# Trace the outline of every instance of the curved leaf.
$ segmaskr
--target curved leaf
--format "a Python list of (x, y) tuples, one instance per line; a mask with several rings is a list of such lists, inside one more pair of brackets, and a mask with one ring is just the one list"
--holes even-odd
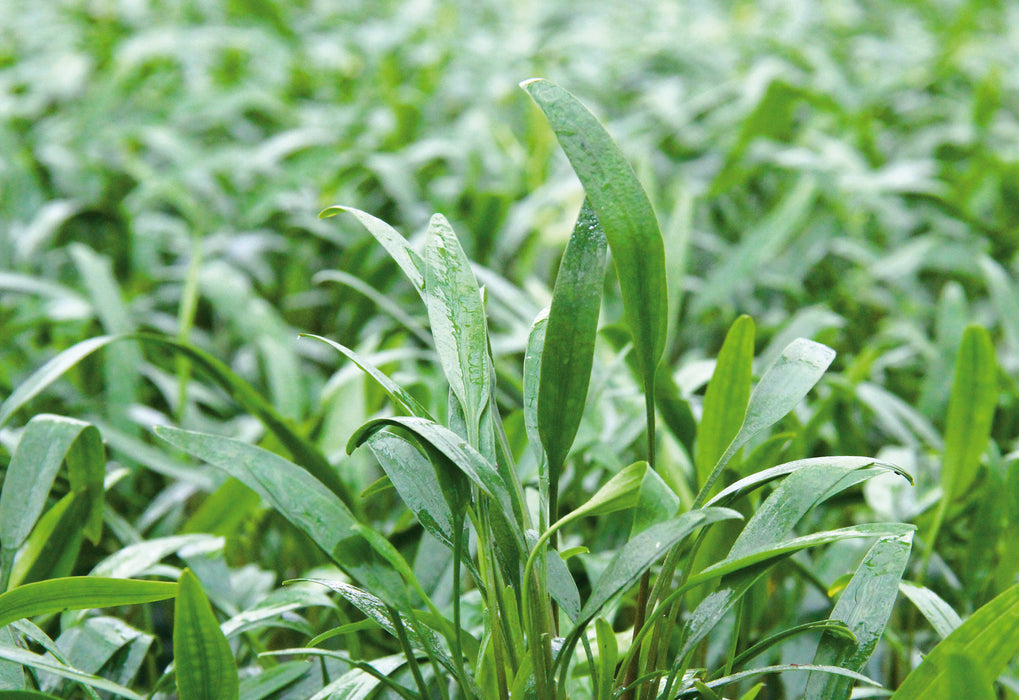
[(84, 576), (52, 579), (27, 584), (8, 591), (0, 596), (0, 628), (20, 619), (67, 611), (128, 605), (158, 601), (174, 597), (177, 591), (177, 583)]

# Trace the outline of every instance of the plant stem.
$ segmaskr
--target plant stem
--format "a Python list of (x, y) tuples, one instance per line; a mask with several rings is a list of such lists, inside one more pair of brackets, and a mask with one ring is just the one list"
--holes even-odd
[[(654, 397), (654, 372), (646, 379), (645, 394), (645, 403), (646, 417), (648, 462), (650, 469), (654, 470), (655, 462), (655, 443), (656, 421)], [(650, 569), (643, 573), (640, 580), (636, 605), (633, 633), (633, 643), (637, 644), (637, 638), (646, 621), (651, 587), (650, 582)], [(636, 679), (640, 668), (640, 654), (638, 650), (632, 657), (624, 677), (624, 686), (631, 686)], [(620, 700), (633, 700), (636, 695), (636, 685), (627, 689)]]
[(453, 582), (453, 617), (454, 633), (453, 646), (454, 662), (458, 677), (458, 681), (465, 696), (469, 695), (469, 688), (466, 672), (463, 665), (462, 634), (461, 619), (461, 583), (462, 555), (464, 535), (464, 524), (465, 514), (462, 510), (454, 518)]
[(420, 671), (416, 656), (407, 636), (399, 614), (397, 610), (387, 605), (387, 610), (407, 659), (412, 675), (419, 690), (422, 700), (429, 697), (426, 685)]

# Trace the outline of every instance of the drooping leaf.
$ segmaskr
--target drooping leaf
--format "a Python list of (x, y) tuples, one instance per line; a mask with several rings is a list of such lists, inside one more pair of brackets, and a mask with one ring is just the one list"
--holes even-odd
[(944, 639), (963, 623), (962, 619), (954, 609), (939, 596), (928, 588), (903, 580), (899, 585), (900, 590), (906, 597), (910, 599), (931, 625), (940, 638)]
[[(0, 659), (12, 661), (21, 665), (71, 680), (79, 684), (110, 693), (116, 696), (126, 698), (130, 700), (144, 700), (142, 696), (125, 687), (99, 676), (92, 675), (57, 662), (51, 657), (47, 655), (36, 654), (16, 647), (0, 646)], [(176, 584), (168, 584), (173, 586), (176, 590)]]
[(51, 415), (37, 415), (27, 424), (7, 470), (0, 498), (0, 542), (4, 550), (15, 550), (23, 544), (40, 516), (61, 464), (67, 463), (73, 491), (79, 490), (89, 504), (84, 530), (93, 541), (98, 541), (102, 524), (102, 482), (105, 470), (105, 453), (99, 431), (91, 424), (75, 419)]
[(540, 368), (537, 415), (539, 433), (552, 470), (549, 476), (551, 482), (556, 483), (568, 452), (573, 442), (583, 414), (591, 372), (604, 278), (606, 246), (605, 235), (589, 203), (586, 199), (560, 264), (545, 332)]
[(582, 185), (606, 236), (620, 283), (621, 294), (645, 390), (653, 395), (654, 374), (664, 349), (668, 323), (668, 297), (663, 239), (650, 200), (618, 147), (596, 118), (570, 93), (547, 79), (531, 79), (520, 84), (545, 115)]
[(363, 211), (350, 207), (337, 205), (326, 208), (319, 214), (319, 218), (328, 218), (343, 212), (353, 215), (375, 238), (386, 250), (403, 271), (421, 296), (425, 301), (425, 263), (421, 258), (411, 247), (404, 237), (385, 222)]
[(378, 383), (396, 404), (412, 415), (423, 418), (432, 419), (430, 414), (415, 398), (394, 382), (366, 359), (351, 349), (327, 338), (311, 334), (303, 334), (302, 337), (309, 337), (323, 342), (331, 346), (353, 362), (363, 371)]
[(259, 494), (263, 500), (305, 533), (338, 565), (359, 581), (387, 598), (387, 602), (399, 608), (408, 607), (406, 580), (383, 560), (391, 552), (379, 553), (377, 548), (383, 545), (377, 540), (370, 541), (365, 536), (371, 529), (362, 526), (340, 500), (307, 472), (282, 457), (252, 445), (224, 437), (160, 426), (154, 429), (157, 435), (172, 445), (226, 472)]
[(197, 578), (188, 568), (182, 572), (179, 582), (179, 589), (174, 608), (173, 649), (177, 689), (180, 700), (237, 700), (239, 696), (239, 680), (237, 668), (230, 646), (222, 632), (211, 606)]

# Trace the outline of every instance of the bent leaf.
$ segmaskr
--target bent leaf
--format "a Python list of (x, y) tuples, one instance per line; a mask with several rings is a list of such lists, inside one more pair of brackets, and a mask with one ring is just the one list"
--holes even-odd
[(159, 601), (175, 597), (177, 590), (177, 583), (84, 576), (52, 579), (27, 584), (8, 591), (0, 596), (0, 628), (14, 621), (39, 615), (58, 613), (66, 611), (119, 606)]

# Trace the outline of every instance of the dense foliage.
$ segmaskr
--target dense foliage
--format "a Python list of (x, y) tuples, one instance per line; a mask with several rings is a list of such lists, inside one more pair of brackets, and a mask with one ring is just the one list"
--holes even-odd
[(806, 0), (591, 3), (271, 0), (8, 0), (0, 4), (0, 449), (0, 698), (464, 698), (849, 697), (1017, 697), (1019, 641), (1019, 450), (1019, 5), (1003, 0), (874, 3)]

